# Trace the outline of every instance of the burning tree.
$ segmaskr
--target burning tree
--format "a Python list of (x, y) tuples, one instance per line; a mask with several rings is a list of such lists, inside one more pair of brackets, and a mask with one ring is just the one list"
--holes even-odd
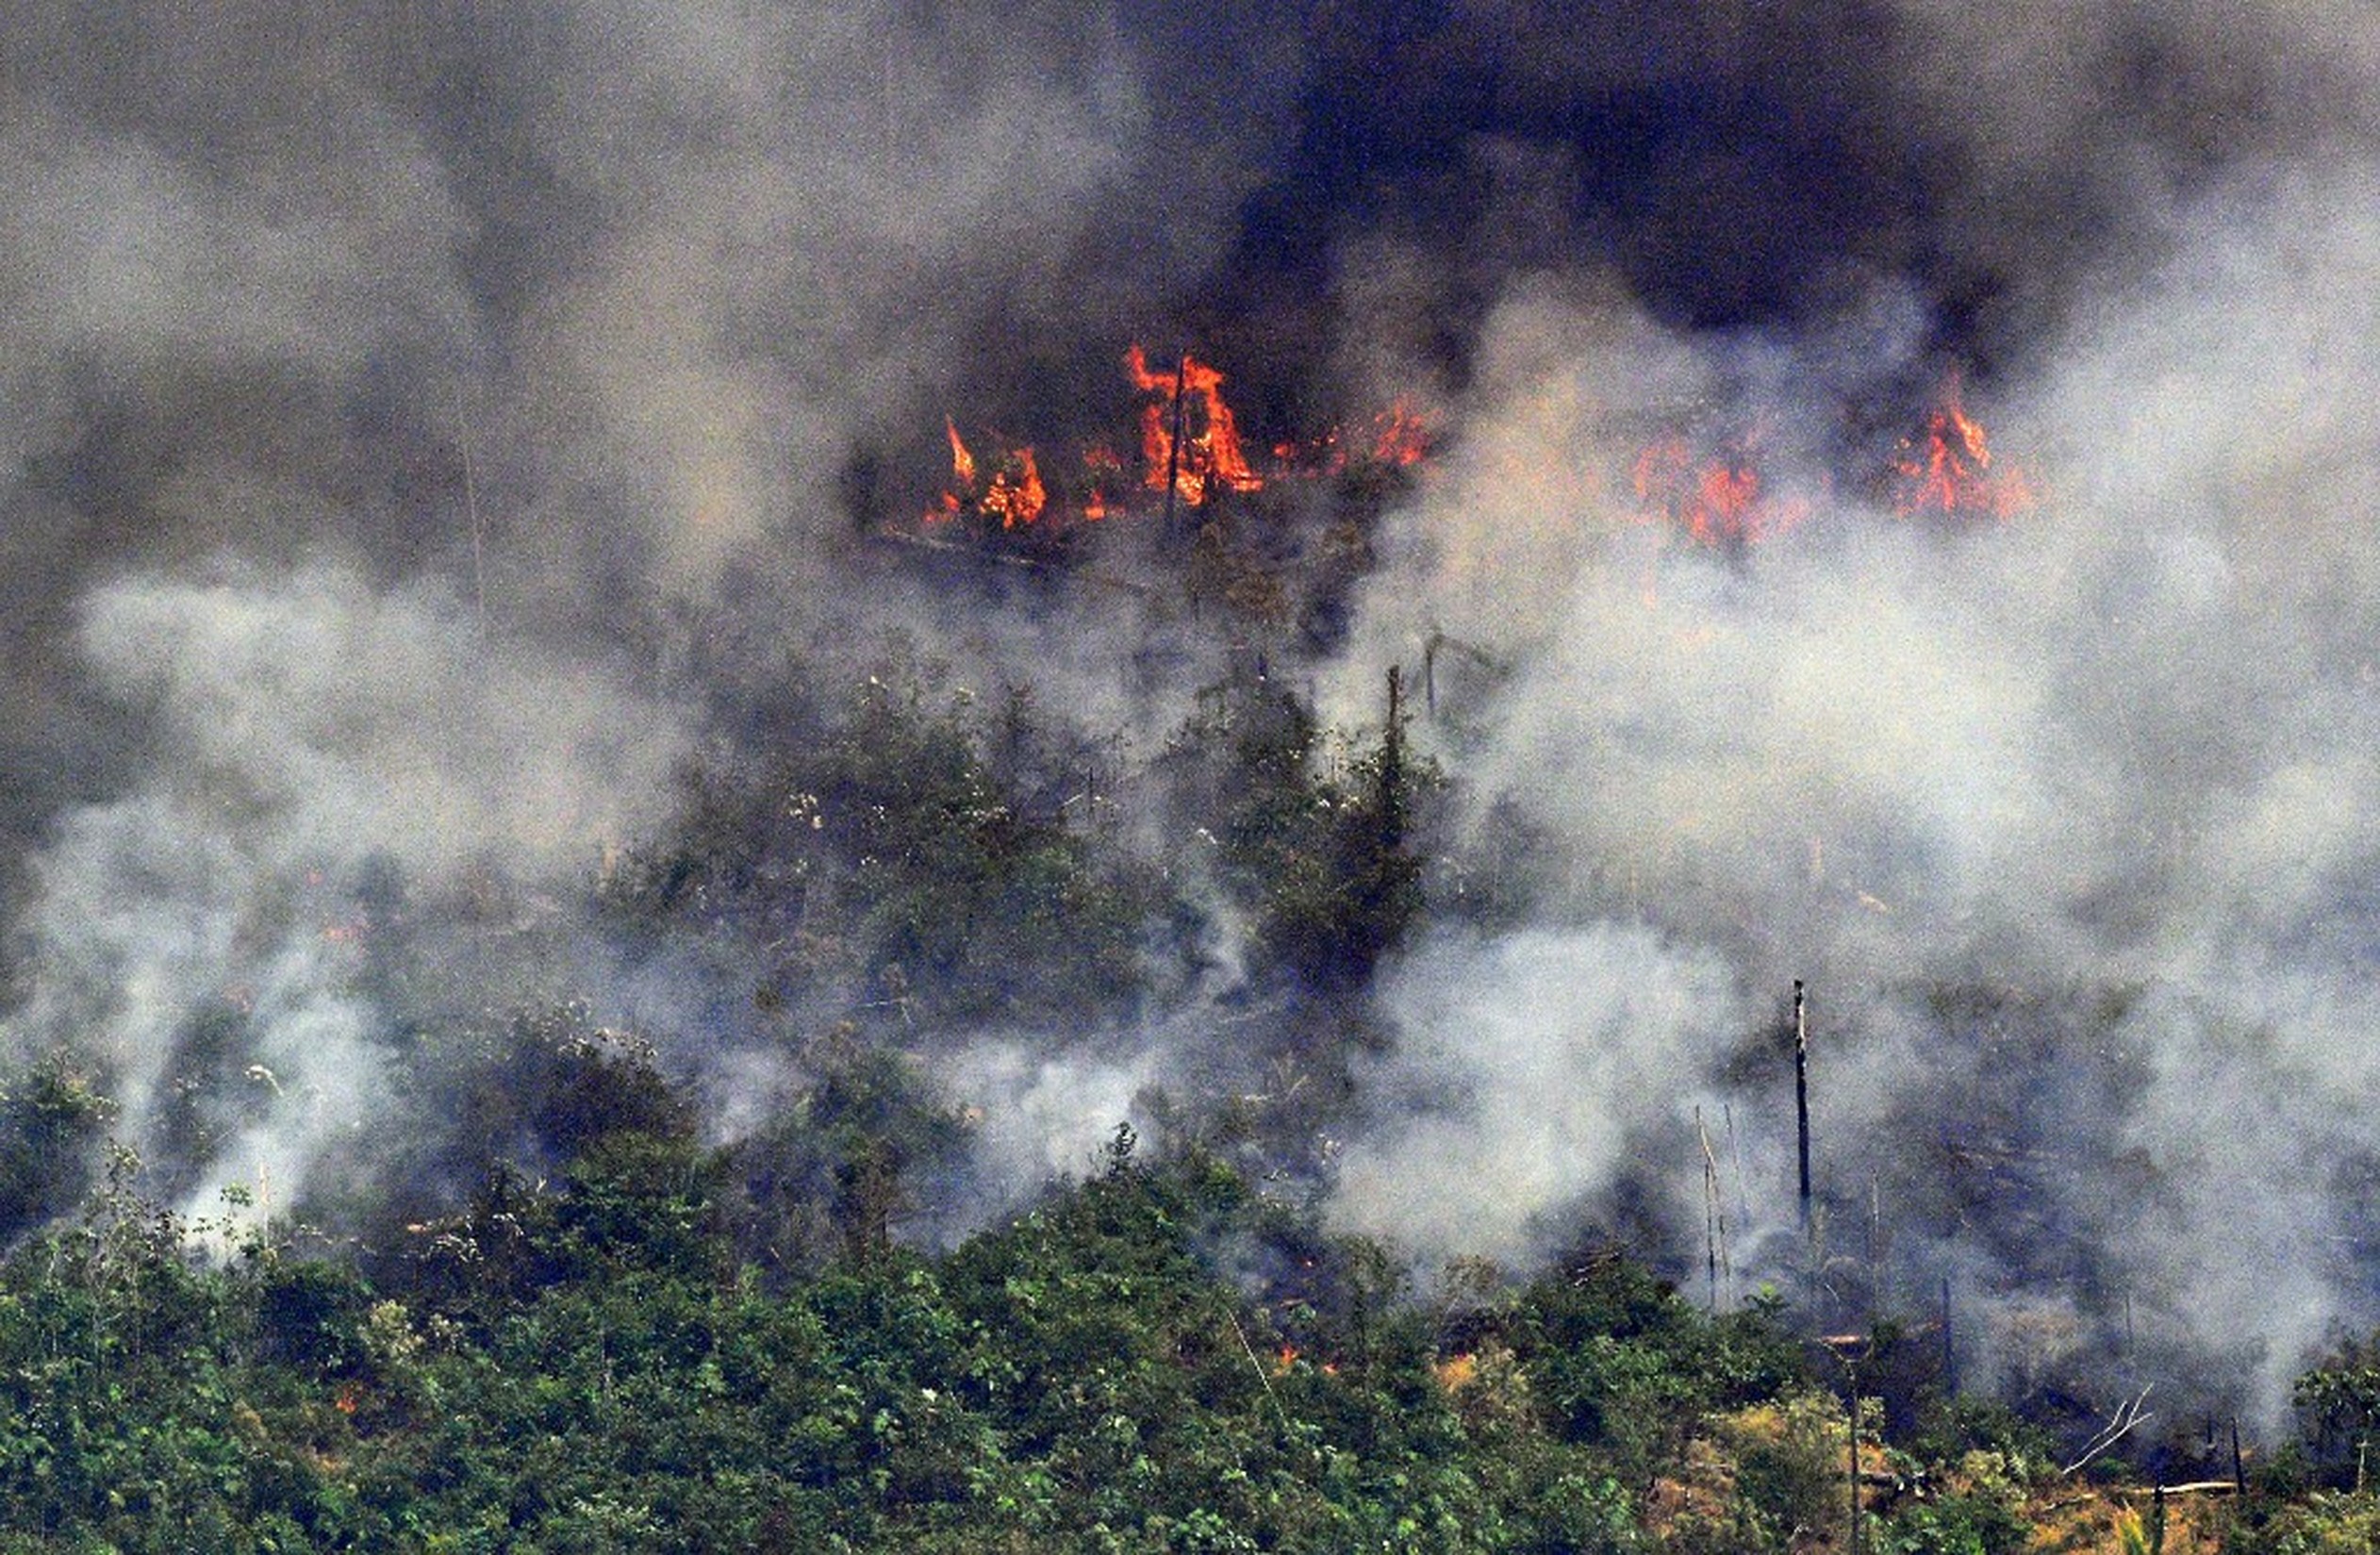
[(1185, 354), (1172, 375), (1150, 372), (1143, 348), (1135, 343), (1127, 355), (1127, 371), (1135, 388), (1145, 395), (1159, 395), (1144, 404), (1139, 414), (1145, 473), (1143, 485), (1197, 507), (1219, 490), (1246, 492), (1261, 489), (1265, 482), (1247, 462), (1234, 416), (1219, 391), (1225, 376), (1215, 368)]
[(2007, 520), (2031, 509), (2036, 501), (2031, 482), (2021, 469), (2004, 465), (1995, 471), (1986, 430), (1963, 409), (1959, 382), (1954, 374), (1921, 435), (1903, 440), (1892, 465), (1894, 511), (1905, 517), (1929, 513)]

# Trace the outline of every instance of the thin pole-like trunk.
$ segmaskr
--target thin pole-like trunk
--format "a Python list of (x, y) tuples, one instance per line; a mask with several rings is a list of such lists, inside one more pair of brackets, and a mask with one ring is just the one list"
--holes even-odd
[(1184, 428), (1184, 406), (1188, 357), (1186, 353), (1181, 359), (1174, 387), (1168, 451), (1163, 533), (1168, 542), (1172, 540), (1175, 530), (1175, 516), (1182, 445)]
[(1798, 979), (1793, 982), (1795, 1091), (1796, 1099), (1798, 1183), (1798, 1205), (1801, 1227), (1807, 1236), (1812, 1230), (1812, 1173), (1808, 1074), (1808, 1042), (1804, 984)]

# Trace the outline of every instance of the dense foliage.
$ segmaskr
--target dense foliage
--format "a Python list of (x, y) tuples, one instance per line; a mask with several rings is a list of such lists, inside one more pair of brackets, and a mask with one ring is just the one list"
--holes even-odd
[[(689, 769), (674, 822), (604, 862), (588, 911), (619, 968), (680, 988), (693, 1024), (730, 1032), (770, 1075), (759, 1115), (719, 1130), (700, 1064), (561, 995), (467, 1009), (448, 977), (464, 950), (536, 968), (540, 937), (493, 883), (455, 936), (388, 871), (353, 887), (365, 980), (402, 1018), (380, 1050), (406, 1117), (339, 1141), (294, 1207), (238, 1188), (201, 1219), (174, 1212), (278, 1094), (246, 1002), (230, 991), (200, 1008), (171, 1053), (142, 1162), (116, 1145), (107, 1067), (61, 1050), (0, 1081), (0, 1550), (1517, 1550), (1739, 1555), (1832, 1548), (1999, 1555), (2034, 1546), (2293, 1552), (2373, 1547), (2365, 1468), (2380, 1404), (2372, 1348), (2352, 1345), (2300, 1384), (2305, 1441), (2259, 1464), (2248, 1495), (2216, 1517), (2145, 1513), (2069, 1477), (2035, 1431), (1950, 1391), (1934, 1338), (1882, 1321), (1829, 1352), (1775, 1291), (1714, 1312), (1595, 1237), (1527, 1284), (1485, 1264), (1412, 1271), (1386, 1249), (1321, 1225), (1322, 1139), (1369, 1041), (1364, 985), (1427, 913), (1493, 909), (1438, 852), (1435, 768), (1409, 747), (1393, 676), (1378, 727), (1331, 732), (1256, 661), (1213, 687), (1165, 749), (1129, 767), (1042, 716), (1021, 691), (987, 702), (918, 667), (892, 667), (838, 700), (786, 696), (757, 735)], [(1136, 1098), (1162, 1148), (1120, 1125), (1087, 1178), (1011, 1196), (989, 1226), (937, 1241), (904, 1230), (970, 1175), (981, 1119), (927, 1077), (986, 1026), (1034, 1029), (1055, 1058), (1194, 986), (1235, 1016), (1214, 1041), (1215, 1094)]]
[[(544, 1181), (495, 1171), (456, 1214), (415, 1225), (371, 1261), (238, 1212), (193, 1225), (140, 1198), (136, 1163), (122, 1154), (75, 1216), (20, 1244), (0, 1273), (0, 1550), (1478, 1550), (1751, 1552), (1842, 1547), (1847, 1535), (1849, 1415), (1773, 1297), (1723, 1315), (1704, 1311), (1617, 1250), (1591, 1251), (1522, 1286), (1473, 1266), (1413, 1290), (1379, 1247), (1333, 1236), (1211, 1154), (1149, 1163), (1120, 1126), (1097, 1174), (934, 1258), (890, 1245), (860, 1247), (794, 1277), (745, 1257), (736, 1152), (702, 1147), (649, 1106), (632, 1126), (580, 1131)], [(1919, 1431), (1892, 1437), (1872, 1397), (1861, 1402), (1861, 1545), (1876, 1551), (2001, 1555), (2033, 1547), (2046, 1512), (2100, 1493), (2050, 1479), (2039, 1443), (2004, 1414), (1935, 1398)], [(2261, 1485), (2225, 1547), (2289, 1552), (2369, 1548), (2370, 1498), (2345, 1482), (2309, 1497)], [(557, 1091), (667, 1095), (639, 1055), (580, 1042), (551, 1050)], [(2157, 1547), (2138, 1512), (2116, 1509), (2058, 1547)], [(2359, 1349), (2305, 1386), (2311, 1409), (2361, 1385)]]
[[(665, 1134), (620, 1129), (589, 1140), (544, 1184), (500, 1176), (372, 1279), (327, 1249), (307, 1254), (262, 1232), (185, 1224), (135, 1195), (125, 1161), (76, 1218), (26, 1243), (0, 1272), (0, 1518), (18, 1549), (834, 1549), (1202, 1550), (1779, 1548), (1831, 1515), (1842, 1408), (1812, 1387), (1771, 1310), (1709, 1317), (1623, 1258), (1602, 1256), (1523, 1288), (1433, 1303), (1404, 1299), (1378, 1249), (1330, 1240), (1208, 1156), (1144, 1167), (1121, 1130), (1103, 1173), (934, 1261), (892, 1248), (772, 1286), (733, 1244), (729, 1157)], [(194, 1254), (192, 1236), (225, 1248), (218, 1262)]]

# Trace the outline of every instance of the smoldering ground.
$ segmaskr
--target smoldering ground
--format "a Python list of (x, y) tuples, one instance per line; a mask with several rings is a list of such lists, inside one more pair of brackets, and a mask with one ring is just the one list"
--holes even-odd
[[(1345, 634), (1264, 644), (1345, 722), (1377, 722), (1380, 669), (1452, 637), (1497, 666), (1427, 729), (1455, 780), (1450, 853), (1505, 860), (1504, 918), (1426, 933), (1373, 990), (1394, 1042), (1359, 1078), (1336, 1212), (1437, 1256), (1545, 1253), (1623, 1186), (1678, 1239), (1699, 1224), (1691, 1106), (1732, 1105), (1777, 1215), (1775, 1088), (1753, 1064), (1788, 978), (1823, 990), (1828, 1191), (1897, 1207), (1897, 1256), (1996, 1295), (2021, 1291), (2209, 1346), (2271, 1388), (2329, 1323), (2368, 1321), (2355, 1184), (2374, 1150), (2361, 1115), (2372, 592), (2368, 572), (2373, 23), (2349, 7), (2037, 6), (2007, 18), (1910, 1), (1771, 7), (1037, 8), (980, 20), (908, 5), (121, 11), (107, 21), (25, 5), (8, 17), (0, 438), (5, 438), (10, 1045), (90, 1044), (113, 1067), (138, 1136), (168, 1054), (216, 1001), (245, 1001), (277, 1092), (192, 1191), (263, 1154), (287, 1183), (372, 1103), (375, 1042), (407, 1013), (341, 961), (342, 885), (394, 868), (418, 903), (572, 891), (603, 848), (658, 823), (681, 755), (747, 729), (785, 649), (906, 635), (1153, 752), (1187, 703), (1149, 665), (1214, 666), (1176, 617), (1066, 587), (959, 594), (858, 554), (890, 451), (932, 443), (954, 401), (1000, 424), (1079, 421), (1135, 332), (1200, 347), (1267, 407), (1341, 414), (1417, 389), (1445, 426), (1438, 468), (1380, 529)], [(1685, 413), (1777, 426), (1772, 479), (1813, 507), (1792, 536), (1724, 556), (1644, 525), (1624, 477), (1642, 428)], [(2003, 526), (1905, 522), (1864, 480), (1959, 366), (2001, 453), (2039, 474), (2039, 508)], [(1142, 1034), (1102, 1064), (1028, 1061), (1005, 1029), (956, 1070), (1063, 1123), (986, 1147), (1027, 1175), (1075, 1158), (1066, 1075), (1109, 1097), (1214, 1069), (1198, 1038)], [(711, 1077), (772, 1072), (677, 978), (587, 955), (571, 974)], [(456, 971), (455, 1007), (504, 1002), (521, 980), (501, 954)], [(1150, 1034), (1192, 1034), (1222, 978), (1182, 980)], [(1451, 1173), (1503, 1163), (1495, 1214), (1463, 1216)], [(1955, 1162), (1999, 1150), (2033, 1165), (1984, 1194)]]

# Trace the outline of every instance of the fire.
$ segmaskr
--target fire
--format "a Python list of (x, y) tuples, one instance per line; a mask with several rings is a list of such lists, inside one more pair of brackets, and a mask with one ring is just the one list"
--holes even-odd
[[(1629, 477), (1645, 521), (1668, 525), (1701, 546), (1741, 546), (1776, 538), (1804, 522), (1815, 511), (1811, 500), (1777, 493), (1764, 473), (1765, 428), (1756, 420), (1747, 430), (1721, 437), (1679, 431), (1661, 437), (1638, 453)], [(2008, 520), (2034, 507), (2038, 490), (2025, 471), (1995, 460), (1984, 429), (1963, 407), (1955, 376), (1928, 419), (1923, 436), (1906, 438), (1868, 489), (1881, 485), (1899, 517), (1934, 513)]]
[(952, 453), (954, 482), (963, 488), (972, 489), (977, 478), (975, 460), (962, 440), (952, 419), (946, 417), (946, 425)]
[(1761, 541), (1791, 530), (1810, 516), (1810, 504), (1799, 498), (1774, 498), (1765, 491), (1753, 457), (1754, 438), (1732, 441), (1709, 457), (1699, 458), (1684, 436), (1671, 435), (1647, 446), (1635, 460), (1631, 482), (1649, 517), (1667, 521), (1700, 545), (1716, 546)]
[(1430, 437), (1426, 424), (1408, 401), (1399, 398), (1386, 410), (1374, 418), (1375, 438), (1373, 455), (1379, 462), (1404, 467), (1416, 465), (1429, 455)]
[[(1371, 440), (1364, 455), (1375, 465), (1395, 468), (1410, 468), (1422, 464), (1432, 451), (1433, 436), (1429, 424), (1408, 401), (1400, 398), (1370, 420)], [(1311, 441), (1283, 440), (1275, 443), (1269, 452), (1281, 472), (1312, 476), (1343, 474), (1351, 463), (1342, 435), (1334, 429)]]
[(1191, 505), (1200, 505), (1217, 487), (1240, 492), (1259, 490), (1265, 482), (1247, 462), (1233, 415), (1220, 393), (1223, 373), (1185, 354), (1174, 374), (1150, 372), (1143, 348), (1135, 343), (1127, 354), (1128, 373), (1140, 392), (1160, 396), (1141, 407), (1142, 448), (1148, 470), (1144, 482), (1151, 490), (1165, 491), (1170, 477), (1176, 496)]
[(2006, 465), (1995, 471), (1984, 427), (1968, 416), (1961, 404), (1959, 381), (1953, 376), (1922, 438), (1905, 439), (1893, 463), (1895, 511), (1905, 518), (1931, 512), (2008, 520), (2033, 507), (2036, 500), (2030, 482), (2023, 471)]
[(972, 509), (987, 523), (1007, 530), (1033, 524), (1040, 518), (1050, 500), (1032, 447), (1025, 447), (1009, 452), (995, 461), (989, 485), (981, 484), (978, 463), (959, 434), (954, 422), (945, 418), (952, 458), (952, 484), (925, 516), (930, 522), (954, 519)]
[(1014, 471), (1004, 466), (995, 476), (982, 502), (986, 515), (998, 517), (1002, 529), (1012, 529), (1035, 522), (1047, 505), (1047, 491), (1037, 468), (1033, 448), (1025, 447), (1016, 452)]
[[(945, 416), (951, 471), (948, 486), (922, 513), (929, 524), (964, 520), (982, 533), (1102, 521), (1132, 506), (1135, 491), (1157, 493), (1192, 507), (1205, 505), (1223, 493), (1257, 493), (1274, 480), (1340, 474), (1348, 469), (1351, 458), (1335, 429), (1312, 441), (1282, 440), (1271, 446), (1269, 467), (1261, 472), (1251, 461), (1235, 415), (1222, 394), (1225, 373), (1187, 354), (1169, 370), (1151, 364), (1144, 347), (1134, 344), (1123, 358), (1130, 385), (1142, 398), (1137, 409), (1140, 471), (1132, 472), (1109, 442), (1093, 440), (1076, 456), (1053, 456), (1047, 478), (1034, 448), (980, 441), (972, 449), (952, 418)], [(1401, 399), (1373, 418), (1359, 458), (1389, 470), (1417, 466), (1430, 453), (1431, 430), (1412, 404)]]

